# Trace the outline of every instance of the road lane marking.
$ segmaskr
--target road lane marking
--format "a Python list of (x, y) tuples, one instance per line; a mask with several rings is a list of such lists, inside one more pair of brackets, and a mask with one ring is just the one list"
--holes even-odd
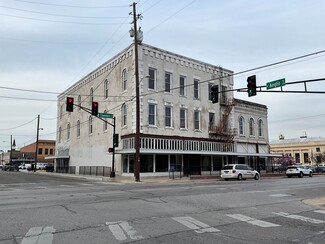
[(287, 197), (292, 195), (289, 194), (273, 194), (268, 196), (272, 197)]
[(271, 227), (276, 227), (280, 226), (280, 225), (265, 221), (260, 220), (247, 216), (240, 214), (227, 214), (227, 216), (250, 224), (266, 228)]
[(124, 221), (120, 221), (116, 222), (106, 222), (106, 226), (107, 224), (114, 237), (119, 241), (124, 241), (128, 239), (128, 237), (132, 240), (136, 240), (143, 239), (143, 237), (142, 236), (137, 234), (136, 230), (131, 226), (130, 226), (128, 222)]
[(325, 210), (315, 210), (314, 212), (318, 213), (325, 214)]
[(208, 225), (193, 218), (188, 216), (185, 216), (181, 217), (173, 217), (172, 219), (193, 230), (197, 233), (205, 233), (209, 232), (210, 233), (218, 232), (221, 231), (217, 229)]
[(307, 222), (316, 224), (320, 224), (325, 223), (325, 221), (322, 220), (309, 218), (304, 216), (296, 215), (291, 214), (283, 212), (279, 212), (277, 213), (273, 213), (275, 214), (283, 217), (299, 220)]
[(56, 230), (52, 227), (54, 226), (48, 226), (43, 228), (41, 227), (33, 227), (29, 229), (22, 241), (21, 244), (51, 244), (53, 240), (53, 234), (55, 231)]

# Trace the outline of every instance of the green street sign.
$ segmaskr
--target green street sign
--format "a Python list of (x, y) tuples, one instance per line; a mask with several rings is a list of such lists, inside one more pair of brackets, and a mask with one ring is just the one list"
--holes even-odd
[(281, 79), (269, 82), (266, 84), (267, 90), (275, 88), (284, 86), (285, 84), (285, 78), (284, 78), (282, 79)]
[(103, 118), (113, 118), (113, 114), (100, 113), (99, 112), (98, 117)]

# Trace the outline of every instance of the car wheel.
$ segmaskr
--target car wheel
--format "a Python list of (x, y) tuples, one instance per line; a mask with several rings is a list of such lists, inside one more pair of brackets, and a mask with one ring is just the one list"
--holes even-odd
[(257, 174), (255, 174), (254, 178), (255, 180), (259, 180), (259, 175)]
[(309, 177), (312, 177), (313, 175), (313, 173), (311, 171), (309, 174)]
[(303, 178), (303, 172), (300, 172), (299, 177), (299, 178)]
[(291, 175), (287, 175), (288, 178), (291, 178)]
[(237, 178), (237, 180), (242, 180), (243, 178), (241, 174), (239, 174)]
[(223, 180), (227, 181), (230, 180), (226, 178)]

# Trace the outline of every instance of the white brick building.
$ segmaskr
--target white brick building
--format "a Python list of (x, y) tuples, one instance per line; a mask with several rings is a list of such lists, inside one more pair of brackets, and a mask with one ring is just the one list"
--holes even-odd
[[(141, 165), (141, 176), (167, 175), (170, 169), (181, 170), (184, 175), (205, 173), (220, 170), (223, 164), (234, 162), (240, 157), (240, 162), (253, 163), (259, 158), (268, 158), (267, 106), (250, 103), (238, 100), (236, 106), (232, 92), (220, 93), (219, 103), (212, 104), (210, 95), (211, 85), (219, 85), (219, 91), (233, 89), (233, 82), (232, 71), (144, 44), (140, 44), (139, 50), (140, 101)], [(56, 165), (62, 167), (75, 166), (77, 174), (80, 166), (112, 166), (112, 156), (107, 149), (112, 146), (112, 140), (113, 128), (97, 118), (75, 106), (73, 113), (68, 113), (65, 109), (67, 96), (73, 96), (75, 103), (87, 108), (91, 108), (91, 101), (99, 101), (99, 113), (112, 113), (116, 118), (116, 131), (120, 136), (120, 141), (115, 160), (117, 174), (128, 175), (133, 175), (135, 150), (134, 145), (134, 139), (136, 131), (134, 49), (133, 44), (86, 76), (74, 85), (62, 93), (58, 98), (58, 129), (56, 151)], [(239, 126), (240, 114), (245, 118), (245, 133), (236, 136)], [(245, 134), (251, 118), (255, 119), (253, 125), (254, 135)], [(258, 131), (260, 120), (262, 127)], [(112, 122), (111, 118), (106, 120)]]

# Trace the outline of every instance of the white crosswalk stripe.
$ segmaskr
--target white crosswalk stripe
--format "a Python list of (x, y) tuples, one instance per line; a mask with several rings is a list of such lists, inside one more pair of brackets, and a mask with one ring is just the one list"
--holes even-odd
[(308, 217), (297, 215), (287, 213), (283, 212), (279, 212), (277, 213), (273, 213), (275, 214), (283, 217), (299, 220), (306, 222), (312, 223), (315, 224), (320, 224), (325, 223), (325, 221), (317, 219), (313, 219)]
[(48, 226), (43, 228), (41, 227), (33, 227), (29, 229), (29, 230), (23, 239), (21, 243), (22, 244), (51, 244), (53, 240), (53, 234), (55, 231), (56, 230), (52, 227), (54, 226)]
[(116, 222), (106, 222), (106, 226), (107, 224), (114, 237), (119, 241), (124, 241), (128, 239), (128, 237), (132, 240), (136, 240), (143, 239), (143, 237), (142, 236), (137, 234), (136, 230), (131, 226), (130, 226), (128, 222), (124, 221), (120, 221)]
[(195, 219), (191, 217), (187, 216), (182, 216), (184, 217), (173, 217), (172, 219), (193, 230), (197, 233), (204, 233), (208, 232), (213, 233), (213, 232), (217, 232), (221, 231), (217, 229)]
[(325, 210), (315, 210), (314, 212), (318, 213), (325, 214)]
[(280, 225), (265, 221), (260, 220), (247, 216), (240, 214), (227, 214), (227, 216), (244, 222), (261, 227), (267, 228), (268, 227), (276, 227), (280, 226)]

